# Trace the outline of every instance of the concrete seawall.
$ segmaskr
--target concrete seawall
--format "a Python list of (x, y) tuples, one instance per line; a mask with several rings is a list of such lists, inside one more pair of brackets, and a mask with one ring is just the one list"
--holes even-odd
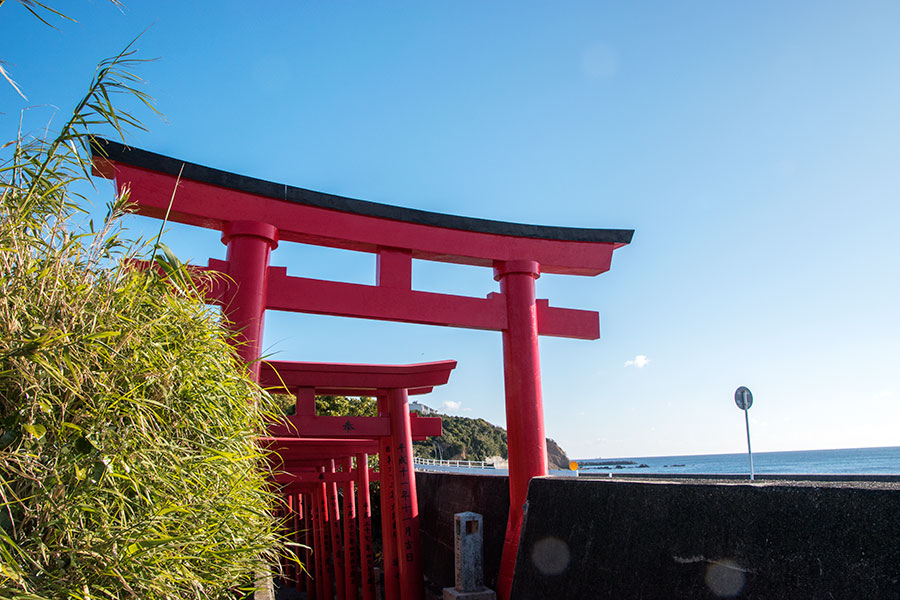
[[(513, 592), (515, 599), (640, 598), (644, 600), (682, 598), (836, 598), (900, 598), (900, 483), (863, 481), (766, 481), (753, 484), (696, 480), (597, 480), (542, 477), (531, 482)], [(506, 519), (506, 479), (502, 477), (417, 473), (426, 575), (438, 585), (453, 585), (452, 514), (468, 509), (485, 515), (485, 578), (488, 586), (496, 581)]]
[(454, 586), (454, 515), (459, 512), (472, 511), (483, 515), (484, 552), (483, 565), (486, 586), (495, 589), (508, 516), (509, 494), (507, 477), (495, 475), (459, 475), (440, 472), (417, 472), (416, 476), (424, 573), (431, 582), (442, 588)]

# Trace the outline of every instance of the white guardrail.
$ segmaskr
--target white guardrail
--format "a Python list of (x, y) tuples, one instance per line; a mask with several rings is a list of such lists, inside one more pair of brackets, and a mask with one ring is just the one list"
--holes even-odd
[(496, 469), (495, 463), (490, 463), (483, 461), (452, 460), (433, 459), (414, 457), (414, 465), (423, 467), (432, 466), (481, 469)]

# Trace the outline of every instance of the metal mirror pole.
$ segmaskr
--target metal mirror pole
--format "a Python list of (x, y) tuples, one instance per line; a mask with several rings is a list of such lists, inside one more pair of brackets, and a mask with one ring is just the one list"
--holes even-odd
[(752, 406), (753, 400), (752, 394), (747, 387), (741, 386), (735, 392), (735, 402), (738, 407), (744, 411), (746, 430), (751, 482), (755, 479), (750, 437), (749, 430), (749, 408)]
[(754, 479), (754, 468), (753, 461), (750, 438), (749, 430), (749, 426), (748, 409), (744, 410), (745, 415), (745, 419), (747, 439), (748, 451), (750, 470), (750, 480), (753, 481)]

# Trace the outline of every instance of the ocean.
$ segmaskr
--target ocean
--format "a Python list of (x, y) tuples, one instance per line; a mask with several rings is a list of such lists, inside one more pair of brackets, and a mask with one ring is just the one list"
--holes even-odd
[[(761, 452), (753, 454), (754, 471), (758, 474), (830, 474), (839, 475), (862, 474), (900, 474), (900, 446), (890, 447), (776, 452)], [(579, 459), (580, 471), (584, 473), (612, 473), (616, 475), (626, 475), (630, 473), (667, 474), (749, 474), (749, 461), (747, 453), (731, 454), (694, 455), (682, 456)], [(632, 464), (600, 464), (596, 463), (624, 463)]]

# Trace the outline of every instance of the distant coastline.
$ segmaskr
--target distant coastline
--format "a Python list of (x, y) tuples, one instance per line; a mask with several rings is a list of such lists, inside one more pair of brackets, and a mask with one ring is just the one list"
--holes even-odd
[(604, 460), (594, 459), (596, 460), (578, 461), (579, 469), (594, 470), (600, 470), (632, 468), (649, 468), (648, 464), (630, 460)]

